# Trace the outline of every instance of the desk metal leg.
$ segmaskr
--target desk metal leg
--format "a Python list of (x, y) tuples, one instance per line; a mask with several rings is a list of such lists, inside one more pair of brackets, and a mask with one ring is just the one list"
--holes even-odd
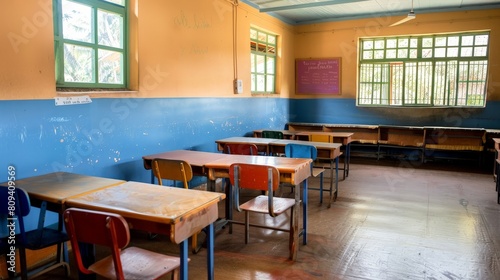
[[(331, 206), (332, 200), (336, 200), (336, 199), (338, 195), (338, 172), (339, 158), (338, 156), (335, 160), (335, 192), (333, 196), (332, 194), (332, 190), (330, 193), (330, 199), (328, 207), (329, 209)], [(332, 177), (330, 182), (331, 184), (330, 188), (332, 189), (333, 179), (333, 169), (331, 169), (331, 175)]]
[(180, 279), (183, 280), (188, 280), (188, 240), (190, 239), (186, 239), (180, 243)]
[(303, 231), (303, 245), (306, 245), (307, 243), (307, 227), (308, 207), (308, 179), (305, 179), (303, 185)]
[(211, 224), (206, 227), (207, 239), (207, 279), (212, 280), (214, 279), (214, 226), (212, 222)]

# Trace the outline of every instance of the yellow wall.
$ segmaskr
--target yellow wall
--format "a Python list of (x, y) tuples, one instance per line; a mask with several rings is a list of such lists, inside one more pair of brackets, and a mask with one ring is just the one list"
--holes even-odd
[[(94, 97), (250, 97), (250, 82), (249, 27), (256, 26), (278, 35), (280, 44), (277, 89), (281, 98), (355, 98), (356, 89), (357, 41), (360, 36), (385, 36), (407, 34), (421, 34), (441, 32), (457, 32), (473, 30), (491, 30), (490, 45), (490, 77), (488, 91), (488, 100), (500, 100), (500, 57), (494, 50), (500, 49), (500, 10), (423, 14), (417, 14), (417, 19), (396, 27), (387, 27), (402, 17), (391, 16), (358, 20), (296, 26), (290, 26), (241, 2), (235, 10), (229, 0), (200, 1), (192, 0), (176, 1), (154, 0), (143, 1), (131, 0), (131, 82), (132, 92), (90, 94)], [(50, 99), (58, 95), (55, 88), (52, 7), (52, 0), (32, 1), (6, 1), (0, 21), (0, 33), (4, 35), (0, 42), (0, 52), (2, 56), (2, 65), (0, 69), (0, 99)], [(342, 57), (342, 96), (309, 95), (295, 95), (294, 59), (310, 57)], [(233, 94), (233, 81), (235, 77), (243, 80), (244, 94)], [(237, 56), (233, 56), (233, 33), (236, 37)], [(233, 32), (233, 16), (238, 24)]]
[[(204, 1), (190, 0), (176, 1), (154, 0), (143, 1), (131, 0), (131, 59), (132, 67), (131, 76), (133, 92), (123, 93), (105, 93), (91, 94), (92, 97), (234, 97), (250, 97), (250, 58), (249, 27), (253, 25), (279, 35), (281, 45), (278, 87), (280, 91), (280, 97), (289, 97), (290, 86), (286, 81), (293, 79), (293, 28), (244, 4), (240, 4), (234, 12), (232, 4), (225, 0)], [(5, 35), (0, 42), (0, 49), (3, 59), (0, 69), (0, 99), (51, 99), (57, 95), (55, 87), (52, 6), (52, 0), (39, 0), (37, 1), (6, 1), (3, 11), (10, 11), (0, 16), (0, 33)], [(243, 81), (244, 93), (236, 96), (233, 92), (233, 82), (236, 72)], [(233, 33), (237, 36), (237, 55), (235, 60), (233, 56)], [(233, 32), (233, 14), (237, 16), (237, 31)]]
[[(390, 16), (367, 19), (297, 26), (295, 40), (295, 57), (299, 58), (318, 57), (342, 57), (342, 95), (333, 97), (342, 98), (355, 98), (356, 92), (357, 70), (357, 42), (360, 37), (385, 36), (416, 34), (423, 34), (485, 30), (491, 30), (490, 37), (490, 54), (488, 100), (500, 100), (500, 56), (496, 50), (500, 49), (500, 10), (483, 10), (479, 11), (473, 11), (446, 13), (417, 14), (416, 19), (395, 27), (389, 27), (389, 25), (403, 18), (405, 16)], [(331, 96), (307, 95), (298, 95), (292, 94), (292, 98), (331, 98)]]

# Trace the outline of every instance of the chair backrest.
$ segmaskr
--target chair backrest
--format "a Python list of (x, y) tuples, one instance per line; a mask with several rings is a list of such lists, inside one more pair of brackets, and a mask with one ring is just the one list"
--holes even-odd
[(31, 208), (30, 200), (28, 195), (26, 191), (20, 188), (14, 187), (0, 186), (0, 215), (11, 215), (11, 213), (15, 213), (16, 216), (21, 217), (27, 216), (30, 212)]
[(120, 250), (128, 245), (130, 240), (130, 234), (128, 225), (124, 218), (117, 214), (76, 208), (69, 208), (64, 213), (64, 220), (67, 232), (69, 236), (74, 253), (78, 268), (82, 273), (91, 274), (94, 272), (88, 270), (83, 264), (79, 248), (79, 242), (104, 246), (111, 249), (117, 275), (123, 274), (120, 257)]
[(158, 185), (162, 185), (162, 179), (177, 181), (179, 181), (183, 183), (184, 188), (188, 188), (188, 183), (193, 178), (193, 174), (192, 169), (190, 164), (185, 161), (180, 160), (160, 159), (153, 159), (152, 166), (153, 172), (158, 181)]
[(263, 131), (262, 132), (262, 138), (282, 139), (284, 138), (283, 133), (281, 131), (277, 131), (265, 130)]
[(258, 149), (256, 145), (255, 144), (237, 143), (229, 143), (224, 146), (224, 148), (223, 152), (227, 154), (250, 155), (258, 155)]
[(310, 134), (310, 138), (309, 136), (310, 141), (315, 142), (332, 142), (330, 136), (331, 135), (319, 134)]
[(317, 149), (315, 146), (304, 144), (300, 144), (290, 143), (285, 146), (285, 155), (286, 157), (295, 158), (310, 158), (314, 161), (317, 157)]
[(234, 189), (242, 188), (266, 191), (274, 191), (278, 189), (279, 185), (279, 173), (278, 169), (272, 166), (252, 164), (235, 163), (230, 166), (229, 172), (231, 184), (236, 188)]

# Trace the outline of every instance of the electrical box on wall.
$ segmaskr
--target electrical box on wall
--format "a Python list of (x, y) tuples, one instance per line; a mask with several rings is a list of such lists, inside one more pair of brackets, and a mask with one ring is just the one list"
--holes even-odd
[(235, 94), (239, 94), (243, 93), (243, 85), (242, 80), (238, 79), (235, 79), (234, 82), (234, 92)]

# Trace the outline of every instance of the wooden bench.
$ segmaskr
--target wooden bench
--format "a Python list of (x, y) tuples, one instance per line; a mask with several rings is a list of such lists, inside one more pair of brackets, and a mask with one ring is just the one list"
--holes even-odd
[(378, 151), (377, 158), (379, 158), (381, 154), (381, 149), (385, 147), (394, 148), (402, 148), (413, 149), (419, 152), (419, 157), (422, 162), (424, 159), (424, 145), (426, 132), (424, 127), (407, 126), (396, 126), (380, 125), (379, 128)]

